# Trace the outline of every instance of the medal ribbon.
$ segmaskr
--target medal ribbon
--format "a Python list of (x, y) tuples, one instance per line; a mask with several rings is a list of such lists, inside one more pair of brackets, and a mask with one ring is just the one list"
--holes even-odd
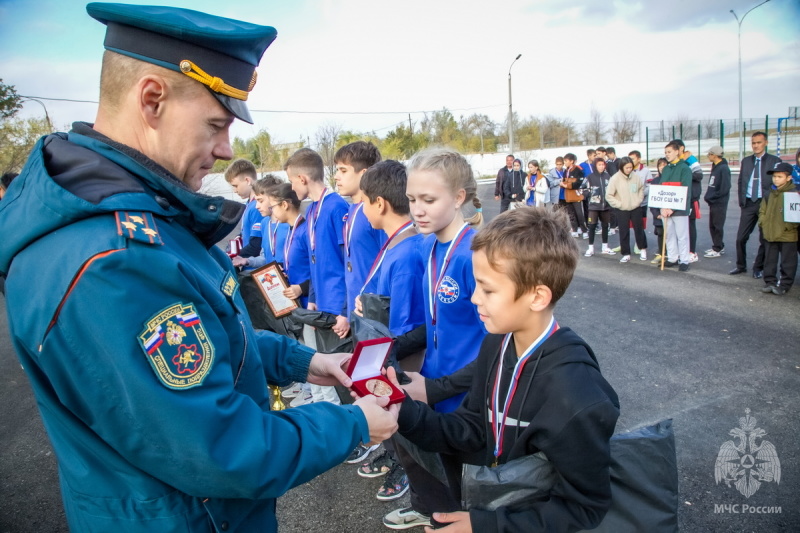
[(413, 221), (408, 221), (394, 232), (382, 246), (366, 278), (366, 280), (359, 293), (360, 296), (364, 291), (374, 275), (378, 270), (383, 261), (391, 243), (398, 235), (411, 228), (413, 225)]
[(275, 258), (276, 247), (277, 241), (277, 232), (279, 223), (275, 222), (274, 226), (271, 220), (268, 221), (269, 244), (271, 255)]
[(315, 228), (318, 218), (320, 212), (324, 201), (326, 197), (330, 192), (327, 187), (323, 189), (321, 197), (317, 204), (315, 212), (313, 209), (309, 214), (309, 222), (310, 222), (308, 230), (311, 249), (313, 254), (315, 250)]
[(469, 228), (469, 223), (464, 223), (446, 251), (442, 267), (437, 273), (436, 286), (433, 285), (432, 272), (437, 270), (436, 261), (436, 248), (438, 244), (438, 240), (435, 241), (429, 256), (427, 268), (428, 272), (428, 286), (430, 295), (429, 308), (432, 319), (432, 325), (436, 326), (436, 296), (450, 261), (452, 253), (466, 234)]
[(512, 333), (506, 334), (502, 347), (493, 391), (491, 408), (493, 416), (492, 427), (495, 443), (494, 455), (497, 462), (503, 451), (503, 443), (505, 428), (505, 422), (508, 416), (510, 407), (516, 392), (519, 380), (524, 367), (532, 354), (559, 328), (554, 316), (545, 330), (525, 351), (516, 363), (509, 385), (509, 390), (504, 402), (502, 415), (499, 411), (499, 391), (504, 366), (503, 361)]
[(353, 211), (352, 217), (348, 217), (344, 227), (344, 238), (345, 256), (349, 258), (350, 256), (350, 243), (352, 238), (352, 234), (355, 226), (355, 220), (358, 214), (363, 208), (363, 202), (358, 204), (358, 206), (354, 212)]
[(287, 273), (289, 269), (289, 254), (295, 233), (298, 226), (303, 217), (302, 214), (299, 214), (296, 219), (286, 240), (284, 246), (284, 266)]

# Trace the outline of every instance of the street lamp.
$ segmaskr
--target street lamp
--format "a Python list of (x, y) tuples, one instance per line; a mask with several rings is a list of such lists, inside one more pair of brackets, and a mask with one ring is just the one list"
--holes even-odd
[(54, 131), (54, 129), (45, 105), (43, 102), (35, 98), (25, 97), (23, 97), (23, 100), (33, 101), (39, 104), (43, 107), (45, 114), (46, 121), (50, 131)]
[(739, 135), (739, 159), (740, 165), (743, 158), (744, 150), (744, 135), (742, 109), (742, 76), (741, 41), (741, 26), (747, 14), (771, 0), (765, 0), (747, 11), (740, 19), (732, 9), (730, 11), (736, 19), (738, 24), (738, 79), (739, 101), (739, 119), (738, 126), (740, 134)]
[(509, 152), (514, 152), (513, 122), (512, 97), (512, 88), (511, 69), (516, 61), (521, 58), (521, 53), (516, 56), (516, 57), (509, 67), (508, 74), (508, 89), (509, 101), (508, 124)]

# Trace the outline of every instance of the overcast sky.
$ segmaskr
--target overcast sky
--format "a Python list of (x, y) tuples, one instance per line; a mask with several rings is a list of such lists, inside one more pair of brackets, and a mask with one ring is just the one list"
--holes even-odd
[[(277, 143), (312, 137), (320, 123), (332, 122), (352, 131), (375, 131), (382, 137), (399, 122), (422, 119), (420, 112), (449, 107), (456, 117), (482, 111), (499, 123), (505, 119), (508, 103), (508, 68), (518, 53), (523, 55), (512, 69), (514, 110), (523, 116), (549, 114), (568, 117), (579, 123), (588, 121), (593, 103), (611, 121), (615, 110), (635, 111), (642, 120), (670, 120), (682, 115), (697, 119), (738, 117), (737, 26), (731, 8), (740, 16), (760, 0), (688, 0), (591, 2), (587, 0), (487, 1), (406, 0), (395, 2), (371, 0), (284, 1), (270, 0), (188, 1), (158, 0), (144, 3), (181, 6), (276, 27), (279, 35), (262, 58), (257, 84), (248, 101), (257, 124), (236, 123), (233, 133), (246, 138), (265, 128)], [(0, 77), (23, 95), (97, 101), (104, 26), (85, 14), (85, 2), (73, 0), (0, 0)], [(785, 116), (788, 106), (800, 106), (800, 0), (772, 0), (749, 14), (742, 25), (744, 117)], [(76, 120), (93, 120), (97, 105), (47, 101), (43, 102), (58, 129)], [(42, 116), (42, 105), (28, 101), (22, 116)], [(369, 112), (373, 114), (300, 114), (287, 111)]]

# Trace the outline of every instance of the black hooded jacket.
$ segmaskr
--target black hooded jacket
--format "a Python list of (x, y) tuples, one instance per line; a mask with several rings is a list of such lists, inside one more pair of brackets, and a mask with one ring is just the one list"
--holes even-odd
[[(557, 480), (548, 498), (535, 502), (530, 510), (513, 512), (501, 506), (497, 511), (469, 510), (473, 530), (482, 532), (527, 531), (567, 532), (593, 528), (599, 524), (610, 506), (611, 498), (609, 473), (610, 455), (609, 444), (619, 413), (619, 402), (615, 392), (602, 376), (591, 348), (568, 327), (555, 332), (530, 358), (530, 364), (525, 365), (507, 419), (504, 449), (499, 462), (504, 463), (522, 456), (543, 452), (557, 470)], [(466, 463), (483, 451), (483, 466), (493, 462), (494, 439), (490, 419), (490, 401), (504, 335), (489, 334), (484, 340), (475, 365), (471, 387), (461, 406), (453, 413), (437, 413), (423, 403), (405, 399), (399, 417), (399, 432), (425, 450), (453, 455)], [(517, 357), (512, 339), (503, 358), (503, 381), (500, 385), (502, 404)], [(541, 352), (541, 359), (534, 375), (535, 360)]]

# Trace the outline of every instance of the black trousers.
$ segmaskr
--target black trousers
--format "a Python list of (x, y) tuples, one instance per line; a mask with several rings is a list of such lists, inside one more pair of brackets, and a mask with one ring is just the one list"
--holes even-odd
[(396, 441), (394, 443), (395, 452), (408, 477), (410, 490), (410, 500), (411, 506), (415, 511), (429, 516), (434, 512), (452, 512), (461, 510), (460, 467), (450, 456), (440, 455), (448, 483), (442, 481), (417, 462), (403, 445)]
[(647, 243), (646, 236), (644, 232), (642, 213), (643, 213), (641, 206), (629, 211), (615, 210), (616, 217), (619, 225), (618, 230), (622, 255), (630, 255), (631, 251), (630, 244), (630, 226), (633, 226), (637, 246), (641, 250), (647, 249)]
[(507, 211), (509, 208), (511, 202), (511, 198), (502, 198), (501, 200), (500, 211), (501, 213)]
[(712, 242), (712, 249), (717, 252), (719, 252), (724, 249), (723, 234), (724, 236), (724, 225), (726, 220), (727, 208), (727, 200), (726, 202), (709, 204), (709, 229)]
[(771, 242), (765, 241), (765, 257), (763, 270), (764, 276), (764, 280), (767, 285), (776, 285), (778, 281), (777, 273), (779, 263), (781, 272), (780, 281), (780, 285), (788, 291), (793, 284), (797, 269), (798, 262), (797, 253), (797, 242)]
[(590, 246), (594, 245), (597, 225), (599, 221), (601, 225), (601, 236), (603, 245), (608, 243), (609, 226), (612, 214), (611, 210), (600, 211), (590, 210), (588, 215), (589, 243)]
[(696, 223), (697, 213), (694, 207), (694, 201), (692, 201), (691, 206), (689, 217), (689, 233), (690, 249), (690, 253), (696, 253), (697, 235)]
[[(761, 200), (753, 201), (746, 198), (746, 203), (741, 209), (741, 215), (736, 240), (736, 252), (737, 256), (736, 260), (737, 268), (743, 269), (747, 269), (746, 250), (746, 246), (750, 236), (753, 231), (757, 226), (759, 209)], [(753, 266), (754, 271), (764, 270), (765, 243), (760, 228), (759, 230), (759, 246)]]
[(664, 237), (663, 225), (655, 226), (654, 224), (653, 231), (657, 238), (657, 247), (656, 254), (662, 254), (663, 245)]
[(586, 226), (583, 210), (583, 205), (582, 200), (578, 202), (567, 202), (566, 204), (568, 213), (571, 213), (570, 218), (572, 225), (572, 230), (576, 231), (579, 229), (584, 232), (588, 232), (588, 228)]

